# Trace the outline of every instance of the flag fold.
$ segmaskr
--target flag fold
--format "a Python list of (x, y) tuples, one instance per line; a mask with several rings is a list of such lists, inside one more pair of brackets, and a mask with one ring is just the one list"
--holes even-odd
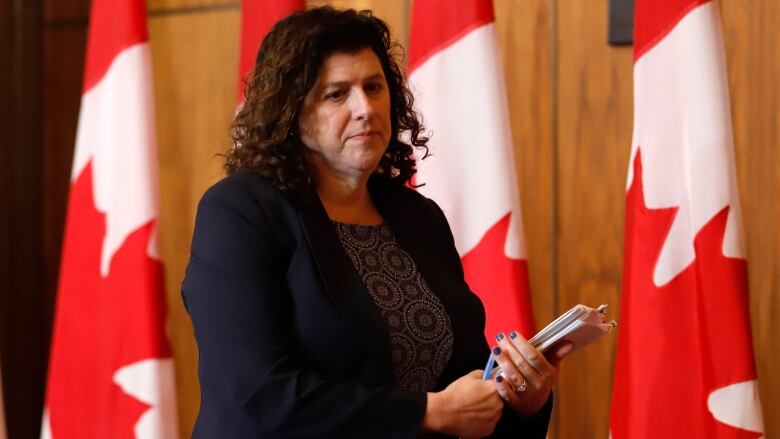
[(127, 437), (148, 438), (176, 438), (177, 433), (172, 352), (165, 331), (166, 304), (163, 281), (163, 270), (157, 245), (158, 217), (158, 190), (157, 153), (151, 68), (144, 0), (94, 0), (91, 11), (83, 90), (72, 170), (56, 304), (43, 423), (41, 437), (54, 439)]

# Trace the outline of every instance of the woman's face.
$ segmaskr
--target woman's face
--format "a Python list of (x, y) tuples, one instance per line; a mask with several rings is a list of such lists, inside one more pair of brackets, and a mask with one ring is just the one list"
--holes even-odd
[(306, 96), (299, 120), (300, 138), (309, 151), (308, 157), (319, 173), (328, 172), (339, 178), (367, 178), (376, 168), (389, 143), (391, 130), (389, 90), (380, 61), (371, 49), (365, 48), (353, 53), (336, 52), (327, 57), (324, 61), (315, 84)]

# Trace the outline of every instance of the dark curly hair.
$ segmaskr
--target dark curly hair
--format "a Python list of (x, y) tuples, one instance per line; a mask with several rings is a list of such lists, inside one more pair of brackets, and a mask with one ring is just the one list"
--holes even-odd
[[(325, 6), (295, 13), (276, 23), (263, 41), (245, 88), (245, 103), (235, 116), (231, 128), (234, 147), (225, 154), (225, 168), (228, 174), (243, 170), (252, 170), (281, 191), (292, 191), (310, 187), (312, 183), (312, 175), (305, 156), (305, 148), (297, 134), (299, 117), (305, 97), (315, 84), (321, 67), (326, 57), (335, 52), (353, 53), (369, 47), (379, 59), (388, 85), (390, 99), (391, 139), (374, 175), (399, 185), (408, 184), (416, 171), (412, 145), (424, 150), (423, 158), (429, 154), (419, 114), (413, 109), (413, 96), (407, 86), (399, 64), (402, 53), (399, 45), (391, 41), (388, 26), (370, 11), (338, 10)], [(401, 133), (408, 133), (409, 144), (400, 140)]]

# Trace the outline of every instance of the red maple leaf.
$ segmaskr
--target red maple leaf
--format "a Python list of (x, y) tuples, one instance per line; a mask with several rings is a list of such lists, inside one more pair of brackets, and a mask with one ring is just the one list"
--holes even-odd
[(57, 439), (122, 438), (134, 437), (133, 428), (138, 419), (149, 406), (126, 394), (113, 381), (114, 374), (121, 367), (144, 359), (171, 357), (171, 351), (164, 333), (165, 313), (162, 264), (147, 256), (147, 248), (154, 221), (147, 223), (129, 235), (113, 257), (107, 278), (100, 275), (100, 266), (102, 242), (106, 232), (105, 215), (96, 210), (93, 198), (92, 166), (91, 162), (72, 185), (64, 240), (46, 400), (53, 437)]
[(505, 245), (510, 223), (511, 213), (510, 211), (487, 231), (476, 247), (461, 258), (466, 280), (470, 287), (482, 300), (487, 316), (485, 331), (486, 338), (491, 342), (497, 333), (517, 330), (526, 337), (533, 335), (534, 329), (533, 311), (531, 304), (527, 261), (522, 259), (511, 259), (505, 253)]
[(646, 206), (643, 193), (641, 156), (637, 152), (633, 182), (627, 194), (623, 291), (612, 409), (611, 430), (613, 438), (756, 438), (762, 435), (728, 426), (716, 420), (707, 408), (707, 398), (715, 389), (756, 378), (748, 306), (746, 260), (723, 256), (722, 247), (729, 206), (723, 209), (701, 228), (694, 240), (695, 260), (665, 285), (658, 287), (653, 283), (653, 272), (669, 230), (678, 212), (677, 208), (650, 209)]

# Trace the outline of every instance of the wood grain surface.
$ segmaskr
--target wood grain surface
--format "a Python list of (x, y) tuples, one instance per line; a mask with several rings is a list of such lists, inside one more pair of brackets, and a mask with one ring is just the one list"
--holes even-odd
[(235, 85), (237, 68), (239, 9), (231, 9), (167, 15), (152, 18), (149, 22), (155, 85), (155, 100), (157, 111), (161, 194), (160, 243), (164, 263), (169, 307), (169, 332), (176, 359), (178, 405), (182, 437), (189, 437), (199, 405), (199, 390), (197, 378), (197, 354), (190, 320), (183, 307), (179, 291), (187, 261), (197, 203), (205, 189), (223, 176), (222, 161), (217, 155), (232, 147), (227, 130), (235, 110)]
[(780, 438), (780, 418), (776, 415), (780, 409), (780, 305), (780, 194), (780, 85), (778, 81), (780, 74), (780, 3), (773, 1), (724, 0), (720, 2), (727, 61), (738, 180), (746, 239), (754, 346), (765, 425), (766, 438)]
[[(602, 303), (610, 303), (612, 316), (618, 316), (623, 252), (623, 225), (626, 175), (630, 150), (632, 119), (632, 52), (630, 47), (615, 48), (607, 44), (607, 2), (589, 2), (579, 1), (556, 5), (556, 24), (556, 125), (556, 238), (557, 314), (579, 303), (596, 306)], [(607, 437), (614, 352), (616, 337), (610, 336), (568, 359), (562, 369), (558, 386), (557, 411), (558, 437)]]

